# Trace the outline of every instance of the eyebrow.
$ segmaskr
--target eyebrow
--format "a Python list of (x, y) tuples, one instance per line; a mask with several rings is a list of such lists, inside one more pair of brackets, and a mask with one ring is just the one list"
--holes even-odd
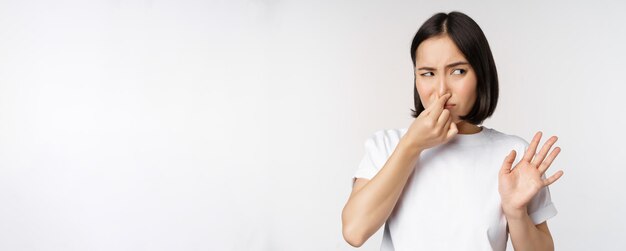
[[(452, 63), (446, 66), (446, 68), (449, 68), (460, 65), (466, 65), (470, 63), (468, 63), (463, 61), (459, 61), (459, 62)], [(416, 70), (426, 70), (435, 71), (436, 69), (432, 67), (421, 67)]]

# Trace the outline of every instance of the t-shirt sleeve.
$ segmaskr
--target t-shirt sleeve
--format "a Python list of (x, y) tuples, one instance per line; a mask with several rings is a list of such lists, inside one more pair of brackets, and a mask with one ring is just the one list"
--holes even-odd
[[(551, 196), (549, 186), (544, 186), (531, 200), (527, 206), (527, 212), (529, 216), (535, 225), (542, 223), (547, 220), (553, 217), (557, 214), (557, 210), (554, 204), (551, 199)], [(517, 153), (516, 159), (520, 159), (513, 164), (516, 164), (522, 158), (525, 152), (529, 145), (529, 143), (525, 141), (524, 148), (520, 150), (522, 151)], [(546, 175), (545, 172), (542, 176), (542, 179), (546, 179)], [(538, 147), (537, 152), (542, 148)]]
[(351, 181), (351, 186), (353, 186), (357, 178), (366, 178), (371, 180), (385, 164), (388, 157), (385, 145), (386, 141), (384, 131), (379, 130), (365, 140), (364, 144), (364, 148), (365, 152)]

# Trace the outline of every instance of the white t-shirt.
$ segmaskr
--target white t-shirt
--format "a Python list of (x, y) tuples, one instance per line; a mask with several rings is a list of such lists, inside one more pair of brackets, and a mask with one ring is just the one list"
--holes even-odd
[[(505, 157), (513, 148), (517, 153), (513, 167), (521, 160), (529, 143), (521, 137), (506, 134), (481, 125), (482, 131), (474, 134), (457, 134), (448, 142), (423, 151), (397, 203), (385, 224), (381, 251), (428, 250), (505, 250), (508, 239), (506, 218), (502, 211), (500, 196), (498, 190), (498, 174)], [(352, 180), (352, 185), (356, 178), (372, 179), (382, 167), (408, 129), (386, 129), (377, 131), (364, 142), (365, 154)], [(549, 188), (545, 187), (528, 203), (528, 213), (534, 224), (539, 224), (556, 215), (557, 211), (551, 200)]]

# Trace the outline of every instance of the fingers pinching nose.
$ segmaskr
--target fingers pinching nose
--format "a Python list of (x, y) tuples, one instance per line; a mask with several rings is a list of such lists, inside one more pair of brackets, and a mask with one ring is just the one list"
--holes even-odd
[(441, 96), (439, 100), (441, 101), (441, 103), (445, 104), (445, 102), (449, 99), (451, 95), (450, 93), (448, 93), (444, 94), (443, 96)]
[(443, 95), (438, 97), (432, 98), (430, 99), (429, 106), (430, 107), (437, 103), (439, 100), (439, 102), (444, 101), (445, 103), (444, 99), (446, 100), (452, 95), (449, 93), (447, 93)]

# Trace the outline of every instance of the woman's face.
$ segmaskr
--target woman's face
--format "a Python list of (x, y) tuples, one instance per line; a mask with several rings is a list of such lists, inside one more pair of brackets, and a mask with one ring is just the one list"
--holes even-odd
[(454, 123), (460, 122), (459, 116), (466, 115), (472, 108), (476, 99), (476, 74), (469, 63), (451, 39), (447, 35), (432, 37), (422, 42), (417, 49), (415, 75), (416, 73), (416, 87), (421, 101), (425, 108), (429, 107), (431, 103), (441, 96), (447, 93), (452, 93), (446, 104), (445, 109), (449, 110)]

